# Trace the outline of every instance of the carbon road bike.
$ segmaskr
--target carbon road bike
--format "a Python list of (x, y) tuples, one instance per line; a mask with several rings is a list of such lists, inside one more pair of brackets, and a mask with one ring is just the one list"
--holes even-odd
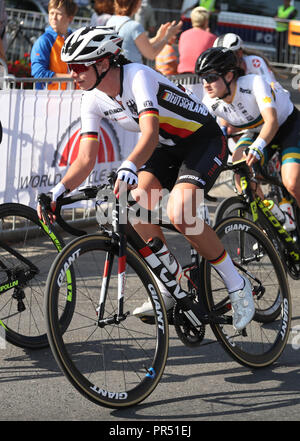
[[(265, 193), (265, 199), (275, 202), (278, 206), (283, 197), (290, 202), (292, 206), (296, 228), (292, 231), (287, 231), (283, 225), (273, 212), (271, 212), (258, 195), (253, 193), (251, 187), (252, 173), (243, 161), (235, 165), (234, 172), (240, 176), (242, 194), (224, 199), (217, 208), (215, 215), (215, 224), (230, 216), (238, 216), (244, 218), (252, 219), (268, 236), (279, 254), (287, 273), (295, 280), (300, 279), (300, 249), (299, 245), (300, 231), (300, 211), (296, 202), (283, 185), (280, 176), (280, 168), (276, 157), (268, 164), (268, 168), (260, 168), (255, 175), (255, 179), (262, 187)], [(267, 320), (271, 319), (279, 313), (281, 308), (280, 301), (274, 303), (270, 308), (265, 310), (265, 315)], [(227, 169), (232, 169), (232, 165), (228, 165)]]
[[(101, 230), (93, 234), (84, 235), (73, 240), (57, 255), (51, 267), (47, 281), (45, 300), (45, 311), (48, 337), (54, 357), (65, 376), (77, 390), (94, 403), (111, 408), (124, 408), (137, 404), (149, 396), (161, 380), (168, 357), (169, 335), (169, 324), (173, 326), (182, 342), (195, 349), (203, 342), (206, 325), (210, 326), (216, 338), (235, 361), (251, 369), (265, 367), (277, 360), (287, 343), (291, 317), (291, 299), (285, 272), (279, 257), (271, 242), (252, 221), (236, 217), (223, 220), (215, 229), (233, 259), (238, 270), (250, 279), (256, 308), (254, 319), (241, 331), (234, 330), (232, 323), (232, 310), (228, 294), (221, 279), (206, 260), (199, 257), (195, 250), (191, 248), (189, 263), (183, 267), (182, 276), (179, 282), (162, 262), (149, 244), (144, 242), (134, 229), (130, 221), (138, 214), (130, 205), (123, 204), (113, 196), (113, 177), (107, 185), (91, 189), (89, 197), (96, 198), (97, 217)], [(67, 329), (62, 329), (60, 322), (61, 311), (64, 307), (68, 283), (67, 272), (72, 268), (76, 287), (73, 314)], [(282, 310), (275, 320), (265, 323), (261, 318), (261, 312), (267, 303), (274, 303), (274, 297), (280, 296)], [(164, 284), (176, 301), (173, 311), (167, 313), (153, 274)], [(153, 317), (135, 317), (133, 310), (149, 299), (153, 307)], [(73, 195), (60, 200), (61, 205), (72, 203)], [(87, 195), (82, 191), (73, 197), (87, 199)], [(103, 213), (112, 204), (111, 215), (103, 217)], [(172, 225), (162, 225), (173, 230)]]
[[(35, 210), (27, 206), (16, 203), (6, 203), (0, 205), (0, 338), (21, 348), (38, 349), (48, 346), (48, 342), (43, 311), (44, 295), (47, 276), (52, 262), (57, 254), (64, 246), (64, 242), (54, 227), (50, 233), (47, 226), (40, 222)], [(68, 297), (66, 299), (60, 319), (60, 323), (63, 328), (67, 328), (72, 310), (72, 305)], [(68, 275), (71, 283), (70, 271)]]

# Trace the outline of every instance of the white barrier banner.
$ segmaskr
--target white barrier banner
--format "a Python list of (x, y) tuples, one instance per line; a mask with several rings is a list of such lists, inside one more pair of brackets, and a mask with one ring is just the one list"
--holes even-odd
[[(36, 200), (38, 193), (47, 192), (62, 179), (67, 169), (77, 156), (79, 144), (80, 126), (80, 107), (81, 91), (76, 91), (0, 90), (1, 114), (1, 120), (3, 128), (3, 140), (0, 146), (2, 153), (2, 164), (0, 178), (0, 203), (7, 202), (17, 202), (36, 207)], [(125, 131), (116, 124), (104, 118), (101, 123), (99, 149), (97, 160), (94, 169), (83, 185), (98, 185), (105, 182), (107, 173), (117, 168), (122, 160), (127, 157), (137, 141), (138, 134)]]

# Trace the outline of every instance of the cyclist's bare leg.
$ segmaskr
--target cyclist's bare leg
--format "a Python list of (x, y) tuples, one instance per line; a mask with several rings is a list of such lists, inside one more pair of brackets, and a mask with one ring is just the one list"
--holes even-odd
[(297, 203), (300, 208), (300, 164), (295, 163), (291, 162), (293, 163), (286, 163), (282, 164), (281, 171), (282, 181), (284, 185), (290, 194), (294, 197), (297, 202)]
[[(170, 195), (167, 209), (170, 220), (179, 232), (185, 235), (187, 239), (198, 252), (202, 256), (209, 260), (213, 260), (221, 254), (224, 249), (224, 247), (216, 234), (212, 228), (196, 216), (197, 203), (203, 200), (203, 191), (193, 184), (185, 183), (175, 185)], [(159, 200), (160, 192), (162, 188), (159, 182), (155, 176), (148, 172), (139, 172), (138, 188), (132, 191), (133, 196), (144, 208), (153, 209)], [(165, 238), (161, 229), (157, 224), (144, 223), (137, 223), (133, 226), (140, 236), (146, 241), (150, 238), (159, 237), (165, 242)]]
[[(138, 187), (131, 192), (135, 200), (143, 207), (149, 210), (153, 210), (159, 201), (162, 189), (161, 185), (159, 181), (154, 175), (149, 172), (143, 171), (139, 173), (138, 182)], [(134, 227), (138, 234), (142, 237), (144, 241), (148, 241), (151, 238), (158, 237), (165, 242), (165, 238), (161, 229), (157, 224), (146, 223), (144, 222), (134, 223)]]
[[(197, 218), (196, 213), (197, 204), (201, 199), (199, 191), (203, 197), (203, 191), (192, 184), (186, 183), (176, 184), (173, 189), (170, 196), (168, 204), (168, 212), (170, 219), (175, 226), (187, 239), (198, 252), (201, 255), (206, 258), (221, 276), (228, 290), (233, 310), (233, 324), (236, 329), (241, 329), (247, 325), (253, 317), (255, 312), (255, 307), (253, 299), (251, 285), (248, 279), (240, 275), (234, 266), (230, 257), (224, 249), (224, 247), (214, 230), (210, 228), (207, 224)], [(194, 218), (193, 224), (190, 222)], [(192, 213), (192, 217), (188, 214)]]
[[(179, 231), (185, 235), (187, 239), (202, 256), (211, 261), (211, 263), (217, 270), (223, 279), (229, 291), (233, 310), (233, 324), (236, 329), (242, 329), (253, 317), (255, 310), (250, 282), (245, 278), (240, 276), (226, 252), (222, 243), (219, 239), (214, 230), (196, 216), (197, 203), (202, 199), (197, 197), (200, 192), (203, 197), (203, 191), (194, 185), (187, 183), (175, 185), (172, 191), (168, 203), (168, 212), (170, 220)], [(146, 206), (140, 198), (141, 188), (148, 196), (150, 191), (155, 189), (158, 196), (161, 188), (159, 181), (149, 173), (145, 172), (140, 172), (139, 178), (138, 188), (132, 192), (134, 196), (145, 208), (153, 208), (154, 198), (150, 203), (147, 197)], [(164, 240), (163, 234), (157, 225), (143, 224), (141, 223), (135, 226), (136, 231), (146, 240), (152, 237), (158, 236)], [(153, 314), (152, 302), (148, 301), (133, 311), (133, 315), (140, 316)], [(168, 310), (174, 306), (174, 300), (166, 290), (159, 280), (157, 280), (158, 285), (163, 295), (164, 301)]]
[[(138, 187), (134, 190), (131, 191), (133, 198), (143, 207), (149, 210), (154, 209), (156, 205), (160, 200), (162, 188), (160, 183), (156, 177), (149, 172), (143, 171), (138, 174)], [(146, 223), (144, 221), (132, 223), (132, 224), (136, 231), (143, 239), (146, 243), (150, 238), (159, 237), (164, 243), (166, 241), (160, 226), (156, 224)], [(154, 276), (157, 284), (163, 296), (166, 308), (168, 309), (172, 308), (175, 302), (165, 287), (158, 278)], [(140, 316), (149, 315), (153, 315), (153, 308), (150, 300), (139, 307), (135, 308), (132, 315)]]
[(198, 252), (202, 256), (209, 260), (213, 260), (223, 252), (224, 246), (212, 228), (196, 216), (197, 203), (203, 201), (203, 190), (192, 184), (186, 183), (176, 184), (172, 191), (168, 203), (168, 214), (171, 221), (177, 230), (181, 232)]

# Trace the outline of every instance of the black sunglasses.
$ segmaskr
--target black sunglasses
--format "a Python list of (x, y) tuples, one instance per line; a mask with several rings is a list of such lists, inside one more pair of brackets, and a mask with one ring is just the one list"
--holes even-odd
[(203, 80), (207, 81), (205, 82), (209, 84), (210, 84), (216, 81), (220, 78), (220, 75), (215, 73), (210, 73), (202, 75), (201, 76), (201, 80), (203, 84)]

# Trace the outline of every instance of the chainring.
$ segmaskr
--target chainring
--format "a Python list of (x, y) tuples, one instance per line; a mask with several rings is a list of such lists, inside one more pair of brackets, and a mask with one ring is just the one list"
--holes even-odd
[(185, 346), (191, 347), (195, 347), (200, 345), (205, 335), (205, 325), (202, 324), (198, 327), (194, 327), (189, 321), (186, 317), (182, 310), (176, 303), (173, 309), (173, 322), (178, 338), (182, 341)]

